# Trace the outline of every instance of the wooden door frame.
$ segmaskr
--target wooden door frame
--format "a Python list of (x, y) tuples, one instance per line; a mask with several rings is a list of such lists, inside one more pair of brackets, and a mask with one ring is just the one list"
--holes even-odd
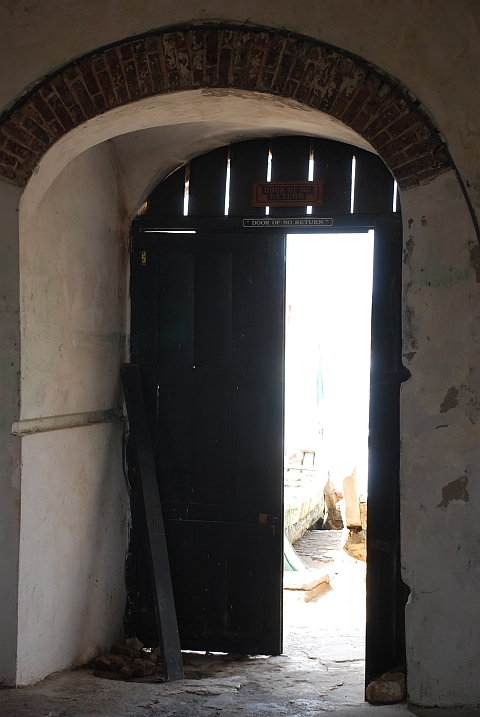
[[(137, 236), (144, 230), (154, 231), (156, 229), (163, 232), (176, 231), (174, 232), (203, 230), (251, 234), (260, 232), (258, 228), (252, 229), (243, 226), (243, 220), (239, 217), (202, 217), (188, 216), (184, 217), (174, 216), (140, 216), (132, 223), (132, 236)], [(268, 232), (285, 234), (326, 234), (330, 235), (338, 233), (364, 233), (375, 228), (375, 223), (379, 220), (390, 220), (401, 226), (402, 218), (401, 213), (389, 213), (385, 214), (358, 215), (352, 214), (333, 217), (333, 226), (326, 227), (298, 225), (294, 223), (292, 226), (275, 228), (269, 227)], [(366, 679), (370, 680), (377, 675), (369, 674)]]

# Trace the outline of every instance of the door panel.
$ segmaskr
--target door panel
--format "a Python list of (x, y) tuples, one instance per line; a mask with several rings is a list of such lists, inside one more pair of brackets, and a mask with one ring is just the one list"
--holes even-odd
[[(158, 279), (154, 270), (149, 282), (151, 290), (154, 291), (156, 283), (160, 289), (157, 306), (158, 318), (158, 365), (191, 365), (193, 361), (194, 349), (192, 325), (194, 318), (194, 293), (193, 289), (194, 275), (194, 263), (192, 254), (177, 252), (164, 253), (162, 262), (158, 262)], [(151, 261), (145, 274), (150, 273), (151, 268)], [(152, 341), (150, 336), (147, 341)]]
[(261, 503), (263, 496), (267, 494), (266, 478), (267, 474), (267, 429), (268, 415), (267, 408), (268, 398), (262, 390), (244, 388), (237, 391), (238, 406), (237, 410), (238, 420), (237, 443), (237, 472), (236, 499), (243, 505), (257, 505)]
[(253, 255), (240, 255), (236, 258), (232, 278), (235, 295), (232, 316), (232, 361), (235, 368), (266, 371), (269, 358), (269, 340), (264, 328), (269, 321), (264, 312), (264, 307), (272, 302), (268, 294), (273, 290), (268, 281), (269, 263), (268, 255), (265, 253)]
[(209, 386), (207, 387), (197, 387), (194, 392), (191, 432), (192, 473), (191, 492), (191, 502), (208, 503), (229, 503), (230, 494), (234, 491), (235, 460), (236, 456), (234, 436), (235, 407), (235, 390), (231, 388)]
[(194, 361), (195, 365), (202, 366), (218, 367), (231, 365), (232, 343), (232, 255), (227, 253), (200, 253), (195, 256), (195, 325), (192, 333), (195, 343)]
[(230, 233), (199, 232), (193, 237), (139, 235), (135, 242), (133, 260), (139, 263), (132, 274), (137, 284), (132, 292), (132, 315), (138, 319), (133, 342), (141, 368), (156, 459), (182, 648), (278, 655), (282, 647), (283, 516), (283, 390), (285, 237), (281, 236), (246, 236)]
[(402, 231), (401, 220), (377, 220), (375, 227), (374, 267), (372, 305), (371, 379), (370, 398), (368, 515), (367, 538), (367, 620), (366, 643), (366, 684), (379, 675), (405, 662), (404, 610), (409, 591), (401, 579), (400, 564), (400, 507), (399, 484), (400, 436), (400, 385), (411, 375), (402, 365), (401, 309), (402, 287)]

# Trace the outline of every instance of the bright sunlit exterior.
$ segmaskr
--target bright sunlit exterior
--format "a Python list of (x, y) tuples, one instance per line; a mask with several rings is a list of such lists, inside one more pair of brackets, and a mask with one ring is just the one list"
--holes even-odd
[(343, 479), (356, 469), (358, 492), (367, 495), (369, 385), (373, 251), (373, 230), (368, 233), (289, 235), (287, 239), (285, 449), (286, 466), (291, 457), (304, 450), (314, 450), (320, 479), (329, 472), (335, 485), (341, 486)]

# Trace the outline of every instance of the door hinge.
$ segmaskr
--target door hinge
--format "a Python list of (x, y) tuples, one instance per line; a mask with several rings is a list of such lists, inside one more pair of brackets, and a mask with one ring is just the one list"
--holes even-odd
[(147, 252), (144, 250), (140, 252), (140, 263), (143, 267), (144, 266), (147, 264)]

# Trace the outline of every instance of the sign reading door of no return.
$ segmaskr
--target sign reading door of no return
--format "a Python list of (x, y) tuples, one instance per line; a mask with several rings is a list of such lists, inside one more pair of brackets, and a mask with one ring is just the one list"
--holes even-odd
[(284, 207), (301, 206), (323, 206), (324, 202), (324, 181), (318, 181), (297, 182), (281, 181), (276, 182), (258, 181), (252, 183), (252, 207), (280, 206)]

